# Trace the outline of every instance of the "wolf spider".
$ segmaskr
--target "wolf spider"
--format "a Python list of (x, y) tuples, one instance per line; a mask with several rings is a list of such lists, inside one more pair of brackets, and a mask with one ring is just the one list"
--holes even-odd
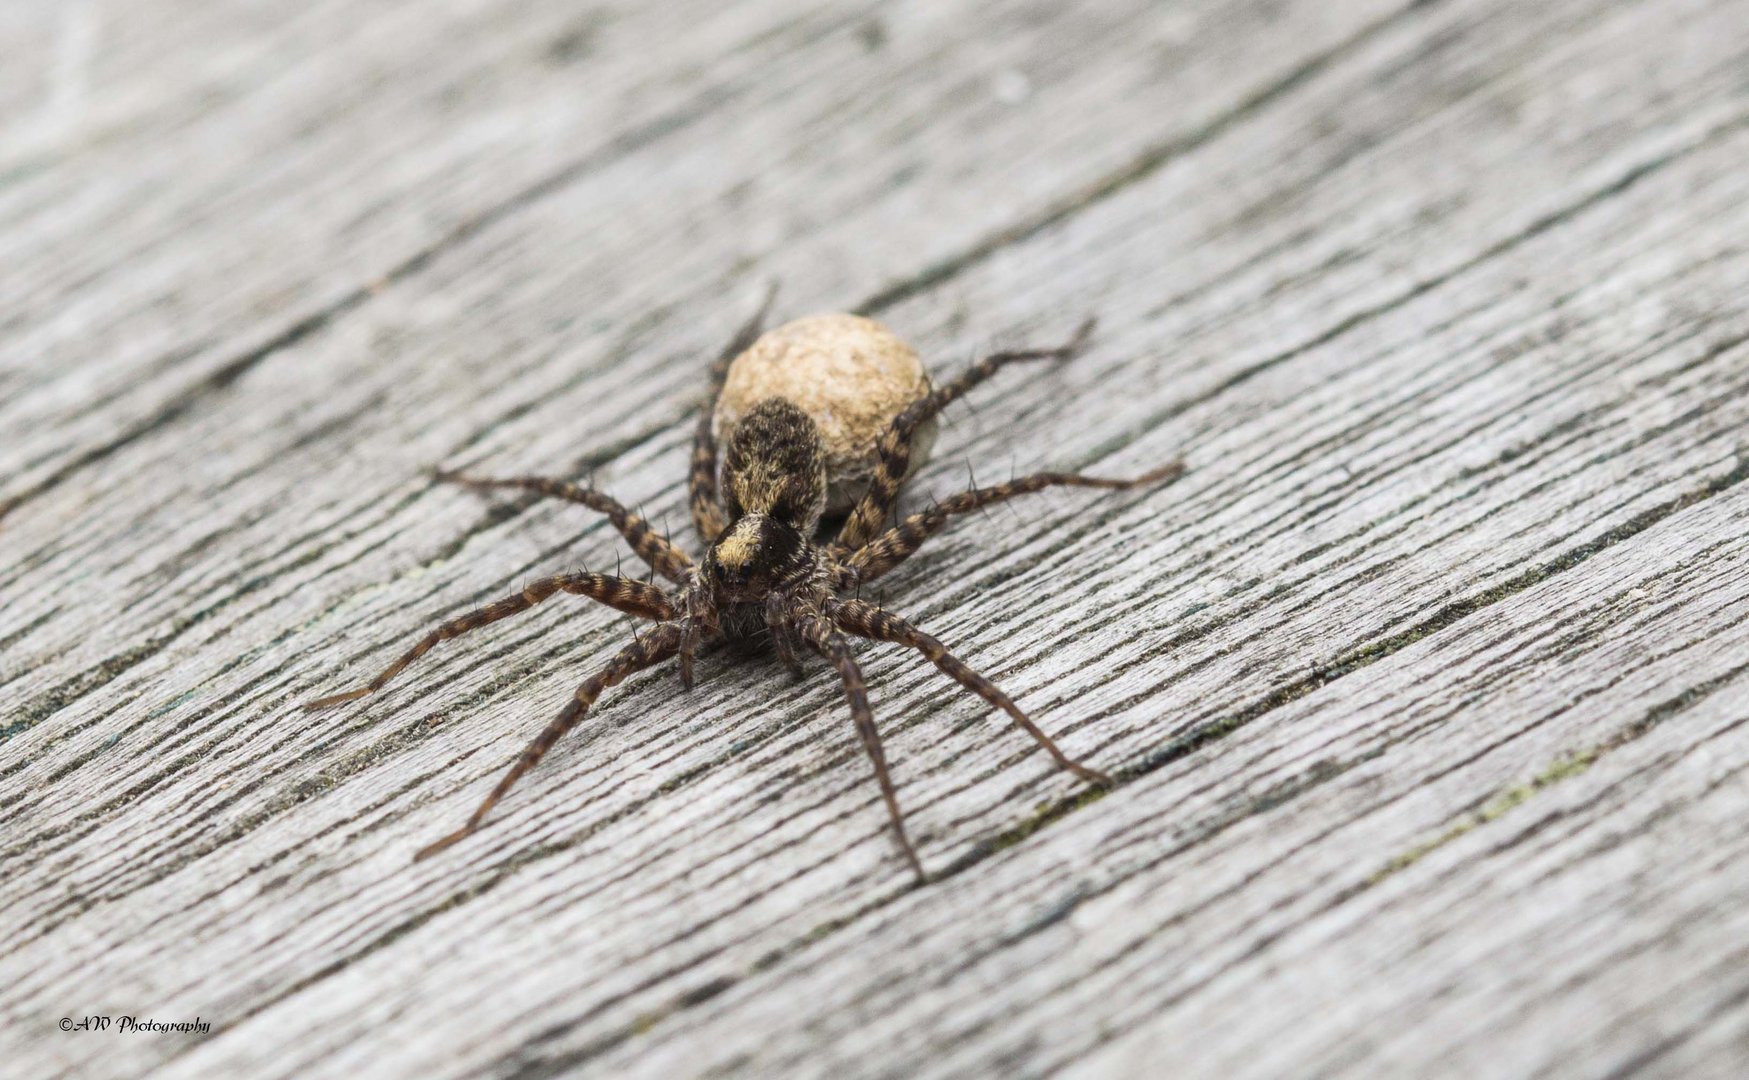
[(694, 654), (702, 644), (722, 640), (756, 643), (767, 637), (783, 664), (799, 675), (798, 645), (819, 654), (837, 671), (861, 742), (872, 763), (897, 843), (919, 883), (928, 879), (906, 831), (851, 638), (897, 643), (919, 652), (949, 678), (1009, 715), (1060, 767), (1095, 785), (1111, 785), (1111, 777), (1066, 755), (1005, 693), (903, 617), (858, 598), (858, 589), (893, 570), (954, 517), (1011, 498), (1055, 486), (1123, 489), (1171, 478), (1183, 471), (1178, 461), (1128, 481), (1048, 471), (956, 494), (888, 528), (917, 429), (965, 393), (1013, 362), (1070, 358), (1086, 344), (1095, 323), (1091, 318), (1062, 346), (995, 353), (906, 407), (882, 434), (870, 486), (829, 543), (815, 540), (827, 492), (818, 433), (810, 417), (785, 399), (768, 397), (751, 408), (728, 438), (720, 493), (712, 408), (732, 360), (758, 337), (771, 301), (769, 296), (709, 368), (710, 398), (697, 424), (691, 463), (689, 512), (706, 549), (698, 562), (611, 496), (567, 481), (540, 477), (480, 479), (439, 471), (439, 478), (481, 491), (510, 489), (577, 502), (606, 515), (637, 554), (672, 585), (580, 571), (538, 579), (511, 595), (438, 626), (365, 686), (308, 703), (305, 709), (319, 709), (372, 694), (438, 643), (527, 610), (559, 592), (582, 595), (657, 625), (617, 653), (534, 738), (462, 827), (415, 853), (416, 862), (474, 833), (495, 805), (584, 716), (603, 691), (635, 673), (675, 657), (684, 686), (692, 686)]

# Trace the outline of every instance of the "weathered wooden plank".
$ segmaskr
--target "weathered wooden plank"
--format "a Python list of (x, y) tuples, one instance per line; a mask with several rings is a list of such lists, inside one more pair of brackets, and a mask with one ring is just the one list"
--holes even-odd
[[(1220, 742), (1204, 760), (1186, 760), (1148, 778), (1137, 800), (1102, 800), (994, 859), (967, 889), (917, 893), (734, 988), (600, 1063), (606, 1075), (631, 1066), (657, 1074), (849, 1070), (895, 1076), (1004, 1071), (1005, 1062), (1043, 1073), (1110, 1039), (1105, 1051), (1081, 1062), (1081, 1075), (1247, 1075), (1316, 1074), (1601, 1075), (1684, 1035), (1744, 992), (1744, 876), (1726, 869), (1749, 851), (1743, 778), (1749, 766), (1749, 490), (1739, 485), (1516, 595), (1341, 682), (1348, 692), (1310, 694)], [(1721, 1076), (1722, 1054), (1701, 1072)]]
[[(0, 191), (0, 213), (25, 255), (0, 271), (13, 322), (4, 361), (51, 376), (6, 401), (8, 503), (174, 418), (282, 346), (362, 302), (371, 286), (413, 271), (432, 255), (601, 159), (610, 159), (695, 114), (700, 95), (820, 33), (826, 18), (796, 20), (787, 5), (651, 5), (627, 7), (610, 32), (569, 4), (455, 3), (435, 12), (430, 4), (328, 5), (282, 23), (248, 16), (177, 22), (154, 43), (211, 70), (189, 77), (172, 75), (116, 128), (73, 143), (76, 154), (40, 165)], [(597, 32), (622, 41), (594, 57), (590, 40)], [(107, 35), (126, 42), (135, 28), (125, 19)], [(672, 71), (700, 67), (692, 80), (675, 80)]]
[[(575, 242), (547, 253), (567, 276), (536, 280), (569, 300), (560, 318), (575, 321), (581, 311), (622, 327), (656, 304), (723, 303), (722, 278), (814, 232), (807, 260), (792, 255), (768, 266), (842, 303), (963, 259), (1101, 178), (1146, 164), (1387, 18), (1402, 4), (1362, 0), (1277, 16), (1271, 4), (1193, 7), (1137, 38), (1139, 3), (1106, 5), (1088, 14), (965, 3), (889, 12), (844, 6), (797, 18), (792, 5), (634, 5), (598, 26), (568, 5), (459, 5), (452, 19), (431, 19), (424, 5), (402, 5), (355, 31), (350, 8), (329, 12), (346, 54), (291, 55), (264, 85), (233, 87), (237, 104), (139, 146), (123, 140), (74, 173), (94, 194), (81, 199), (53, 169), (0, 193), (0, 222), (23, 216), (25, 260), (0, 271), (0, 289), (20, 298), (22, 328), (5, 360), (61, 375), (0, 409), (0, 426), (25, 433), (0, 461), (8, 507), (73, 468), (88, 468), (282, 349), (504, 220), (559, 201)], [(992, 85), (1024, 66), (1042, 106), (1022, 114)], [(191, 181), (184, 166), (218, 141), (234, 152)], [(582, 34), (590, 64), (548, 63), (556, 46)], [(1073, 122), (1089, 107), (1119, 108), (1097, 134)], [(904, 137), (928, 124), (930, 154), (917, 153)], [(126, 275), (102, 274), (118, 248), (131, 258)], [(1238, 62), (1253, 78), (1212, 80), (1210, 73)], [(109, 401), (101, 421), (77, 406), (93, 394)], [(626, 281), (639, 283), (632, 303), (613, 302)], [(848, 209), (860, 218), (855, 230), (832, 229)], [(658, 249), (648, 233), (691, 240)], [(443, 48), (458, 37), (481, 40), (472, 50)], [(927, 183), (929, 215), (920, 214), (916, 189)], [(100, 229), (113, 239), (95, 251), (87, 238)], [(880, 148), (883, 168), (857, 167)], [(106, 177), (126, 161), (126, 186)]]
[[(680, 132), (526, 205), (116, 451), (115, 466), (43, 490), (6, 522), (5, 684), (24, 705), (4, 768), (4, 1012), (27, 1060), (114, 1072), (513, 1071), (702, 1068), (1134, 1067), (1188, 1040), (1204, 1070), (1435, 1064), (1466, 1033), (1500, 1037), (1502, 1073), (1548, 1062), (1535, 1031), (1592, 1006), (1606, 1037), (1564, 1055), (1574, 1073), (1657, 1050), (1699, 1069), (1734, 1060), (1731, 969), (1682, 967), (1734, 930), (1705, 911), (1739, 886), (1703, 865), (1598, 921), (1647, 948), (1617, 961), (1564, 887), (1611, 900), (1683, 837), (1734, 851), (1729, 783), (1701, 795), (1661, 784), (1662, 754), (1736, 761), (1730, 681), (1614, 746), (1631, 719), (1729, 672), (1745, 581), (1728, 542), (1740, 533), (1745, 363), (1742, 20), (1728, 5), (1427, 5), (1379, 24), (1360, 6), (1293, 14), (1262, 37), (1187, 18), (1198, 78), (1267, 56), (1261, 99), (1223, 77), (1173, 126), (1134, 133), (1151, 102), (1073, 49), (1030, 109), (971, 107), (919, 127), (928, 208), (887, 178), (918, 150), (847, 126), (826, 144), (782, 93), (735, 103), (715, 132)], [(1000, 679), (1076, 751), (1126, 770), (1126, 786), (1095, 804), (905, 659), (871, 651), (868, 665), (920, 844), (946, 881), (909, 893), (830, 685), (788, 686), (770, 664), (718, 670), (689, 698), (664, 678), (637, 682), (520, 791), (476, 845), (409, 872), (408, 851), (456, 821), (530, 729), (624, 631), (602, 613), (554, 607), (429, 660), (415, 683), (357, 710), (304, 719), (292, 703), (376, 664), (441, 609), (612, 546), (557, 509), (506, 516), (415, 478), (433, 460), (566, 468), (599, 439), (614, 487), (673, 514), (684, 460), (678, 419), (709, 341), (734, 319), (721, 269), (732, 227), (775, 230), (758, 266), (799, 283), (800, 301), (848, 295), (860, 268), (911, 268), (886, 317), (944, 357), (1001, 331), (1045, 335), (1097, 305), (1107, 330), (1083, 362), (997, 387), (949, 429), (926, 489), (958, 486), (958, 459), (1137, 466), (1186, 449), (1194, 472), (1169, 494), (1091, 500), (1063, 497), (966, 527), (921, 558), (890, 595)], [(206, 1011), (221, 1029), (207, 1041), (73, 1042), (44, 1026), (68, 998), (87, 1011)], [(1066, 24), (988, 29), (958, 9), (927, 56), (1033, 55)], [(711, 223), (733, 181), (700, 165), (725, 144), (784, 166), (740, 198), (745, 221)], [(1532, 824), (1565, 814), (1583, 831), (1646, 830), (1617, 861), (1538, 843)], [(1115, 8), (1102, 27), (1139, 80), (1158, 26)], [(1089, 140), (1163, 155), (1138, 170), (1081, 154)], [(942, 209), (981, 209), (935, 247), (916, 244)], [(951, 76), (889, 92), (924, 107), (955, 98)], [(1040, 187), (1015, 205), (991, 197), (1013, 170)], [(639, 324), (632, 303), (657, 292), (683, 300)], [(601, 223), (636, 188), (661, 205)], [(1390, 949), (1425, 923), (1445, 934), (1413, 953)], [(1493, 911), (1463, 905), (1494, 874)], [(1581, 777), (1561, 763), (1604, 747)]]

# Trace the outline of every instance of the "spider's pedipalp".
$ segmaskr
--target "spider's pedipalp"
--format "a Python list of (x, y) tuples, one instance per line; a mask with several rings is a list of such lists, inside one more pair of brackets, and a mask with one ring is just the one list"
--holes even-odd
[(794, 679), (799, 680), (805, 677), (805, 672), (794, 650), (793, 634), (795, 630), (795, 623), (792, 613), (792, 598), (780, 592), (774, 592), (768, 597), (765, 607), (765, 619), (777, 657)]
[(508, 771), (480, 804), (463, 827), (419, 850), (413, 858), (417, 862), (448, 847), (476, 831), (494, 806), (563, 736), (583, 718), (602, 692), (635, 673), (676, 655), (683, 633), (679, 622), (667, 621), (621, 650), (604, 669), (584, 682), (564, 708), (524, 749)]
[(906, 833), (894, 786), (891, 780), (881, 741), (868, 700), (865, 682), (848, 640), (825, 619), (810, 615), (795, 622), (804, 639), (838, 671), (859, 736), (873, 766), (897, 841), (920, 885), (928, 881), (915, 849)]
[(613, 498), (595, 489), (560, 479), (530, 476), (503, 478), (477, 478), (440, 470), (437, 474), (439, 479), (478, 491), (503, 490), (519, 490), (578, 503), (605, 514), (635, 552), (655, 571), (674, 583), (685, 583), (693, 564), (690, 556), (655, 531), (644, 516), (633, 512)]
[(909, 471), (912, 441), (919, 428), (950, 404), (1009, 364), (1024, 361), (1071, 358), (1084, 348), (1097, 322), (1091, 316), (1083, 322), (1069, 342), (1055, 347), (1008, 351), (993, 353), (900, 412), (880, 439), (876, 464), (867, 491), (843, 524), (836, 544), (853, 550), (862, 547), (884, 527), (893, 514), (899, 489)]
[(440, 642), (522, 612), (561, 591), (585, 596), (632, 615), (648, 619), (671, 619), (675, 613), (671, 598), (659, 587), (638, 580), (578, 571), (544, 578), (529, 583), (521, 591), (439, 625), (362, 688), (330, 696), (305, 704), (303, 710), (311, 711), (361, 698), (378, 690), (404, 669)]
[(677, 669), (683, 688), (690, 691), (694, 684), (694, 657), (697, 647), (714, 628), (711, 622), (714, 612), (708, 605), (706, 599), (698, 589), (688, 590), (684, 600), (684, 609), (680, 617), (681, 635), (676, 651), (679, 659)]
[(1101, 786), (1114, 784), (1110, 776), (1067, 756), (1011, 699), (988, 679), (948, 652), (941, 642), (913, 626), (901, 617), (859, 600), (848, 600), (832, 604), (829, 609), (831, 620), (838, 628), (861, 637), (900, 644), (917, 650), (945, 674), (995, 707), (1005, 712), (1049, 754), (1057, 765), (1086, 781)]
[(926, 510), (909, 516), (901, 523), (850, 554), (843, 561), (859, 582), (875, 580), (902, 562), (917, 550), (929, 536), (940, 530), (953, 516), (1054, 486), (1071, 486), (1111, 489), (1125, 489), (1175, 478), (1183, 472), (1182, 462), (1174, 462), (1135, 478), (1121, 479), (1092, 477), (1079, 474), (1048, 472), (1034, 474), (986, 488), (974, 488), (933, 504)]

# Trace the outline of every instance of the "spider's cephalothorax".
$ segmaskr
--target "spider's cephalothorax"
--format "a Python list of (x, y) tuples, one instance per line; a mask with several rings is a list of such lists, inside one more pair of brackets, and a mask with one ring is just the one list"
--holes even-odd
[[(361, 689), (314, 701), (307, 708), (319, 708), (371, 694), (439, 642), (522, 611), (561, 591), (582, 595), (655, 623), (578, 688), (570, 702), (531, 742), (462, 828), (419, 851), (418, 859), (442, 849), (474, 832), (501, 797), (585, 714), (603, 691), (636, 672), (677, 657), (682, 680), (690, 687), (696, 649), (712, 642), (768, 643), (791, 669), (800, 672), (799, 651), (811, 651), (829, 662), (841, 681), (860, 740), (868, 753), (900, 848), (920, 881), (925, 877), (904, 825), (851, 639), (892, 642), (914, 649), (950, 678), (1013, 718), (1059, 766), (1092, 783), (1109, 784), (1109, 777), (1066, 756), (1002, 691), (904, 618), (857, 598), (860, 589), (900, 564), (953, 516), (1055, 485), (1119, 489), (1166, 479), (1182, 471), (1177, 462), (1129, 481), (1047, 472), (957, 494), (888, 528), (917, 434), (945, 407), (1009, 362), (1070, 357), (1084, 344), (1093, 327), (1090, 319), (1070, 343), (1061, 347), (996, 353), (914, 400), (893, 418), (878, 442), (866, 489), (830, 541), (816, 540), (828, 488), (827, 459), (815, 421), (803, 407), (780, 396), (756, 400), (730, 432), (719, 478), (716, 440), (708, 405), (695, 432), (690, 512), (707, 550), (696, 561), (608, 495), (566, 481), (536, 477), (474, 479), (441, 472), (440, 477), (477, 489), (516, 489), (572, 500), (606, 514), (634, 550), (673, 587), (611, 575), (572, 573), (536, 580), (520, 592), (440, 625)], [(763, 308), (711, 366), (711, 398), (719, 393), (731, 361), (759, 337)]]
[(724, 466), (724, 508), (731, 521), (707, 552), (702, 573), (705, 584), (717, 599), (738, 603), (761, 600), (776, 586), (804, 568), (809, 540), (824, 508), (826, 481), (818, 434), (810, 417), (788, 401), (773, 397), (759, 402), (739, 424), (728, 446)]

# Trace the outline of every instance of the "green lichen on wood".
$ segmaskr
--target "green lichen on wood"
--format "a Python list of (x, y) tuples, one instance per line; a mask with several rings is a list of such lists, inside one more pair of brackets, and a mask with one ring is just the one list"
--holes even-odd
[(1088, 786), (1066, 799), (1041, 804), (1030, 816), (978, 847), (977, 854), (979, 859), (1005, 850), (1023, 841), (1042, 828), (1102, 799), (1108, 794), (1110, 789)]
[(1465, 835), (1478, 827), (1499, 819), (1526, 802), (1536, 793), (1585, 772), (1608, 747), (1604, 745), (1588, 748), (1579, 752), (1562, 756), (1530, 780), (1499, 792), (1478, 808), (1462, 816), (1436, 836), (1394, 857), (1367, 879), (1366, 886), (1370, 887), (1413, 865), (1427, 855)]

